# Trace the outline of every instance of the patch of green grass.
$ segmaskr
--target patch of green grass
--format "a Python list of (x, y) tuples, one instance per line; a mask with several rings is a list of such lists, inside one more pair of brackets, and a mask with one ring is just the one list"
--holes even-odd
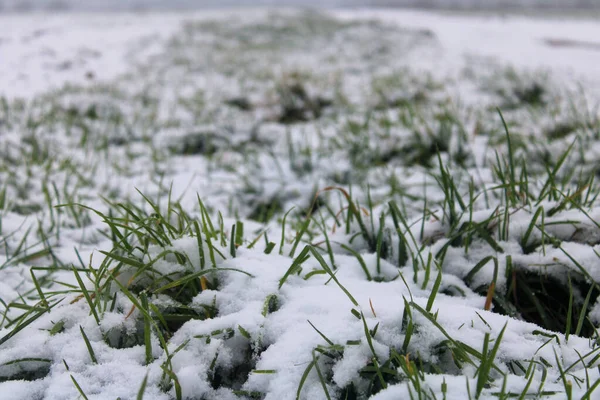
[[(275, 379), (279, 370), (256, 367), (270, 345), (263, 336), (264, 322), (258, 332), (235, 324), (174, 343), (173, 339), (185, 324), (206, 324), (221, 317), (220, 294), (230, 276), (256, 277), (227, 263), (242, 260), (249, 248), (282, 264), (281, 275), (260, 304), (260, 317), (266, 320), (285, 312), (289, 292), (303, 280), (312, 285), (323, 277), (348, 300), (347, 315), (358, 323), (354, 337), (338, 343), (309, 321), (322, 343), (307, 350), (308, 361), (299, 370), (296, 398), (305, 398), (308, 384), (321, 390), (324, 398), (364, 399), (401, 384), (413, 399), (445, 398), (452, 375), (466, 375), (465, 398), (551, 396), (549, 375), (568, 397), (580, 384), (585, 398), (592, 398), (598, 384), (574, 374), (591, 374), (597, 362), (598, 336), (591, 313), (600, 293), (600, 285), (590, 271), (597, 266), (600, 225), (597, 220), (597, 156), (593, 149), (600, 132), (592, 114), (572, 117), (570, 106), (556, 97), (549, 78), (502, 69), (493, 84), (482, 89), (501, 108), (453, 103), (445, 94), (451, 84), (404, 69), (386, 69), (416, 41), (432, 39), (427, 35), (374, 22), (343, 22), (320, 14), (302, 13), (294, 16), (276, 15), (246, 24), (206, 22), (187, 24), (154, 65), (144, 66), (145, 87), (132, 88), (125, 77), (111, 85), (65, 88), (28, 102), (0, 100), (0, 123), (19, 139), (14, 142), (0, 136), (0, 274), (29, 269), (15, 298), (0, 298), (0, 346), (25, 333), (39, 320), (66, 303), (83, 307), (99, 327), (106, 313), (120, 314), (125, 322), (101, 330), (102, 340), (114, 349), (144, 347), (143, 366), (160, 366), (159, 388), (178, 399), (184, 396), (172, 359), (192, 342), (212, 357), (205, 378), (213, 389), (228, 389), (242, 397), (261, 398), (267, 394), (245, 387), (255, 374)], [(502, 351), (503, 339), (517, 319), (540, 326), (530, 335), (549, 339), (541, 346), (561, 346), (575, 335), (590, 339), (590, 352), (570, 366), (556, 353), (555, 359), (507, 357)], [(343, 279), (347, 256), (354, 258), (365, 285), (397, 285), (406, 294), (393, 334), (364, 302)], [(459, 301), (470, 296), (484, 305), (475, 323), (484, 325), (478, 345), (467, 344), (462, 334), (473, 321), (451, 328), (440, 315), (439, 304), (454, 296)], [(48, 376), (52, 360), (25, 356), (0, 365), (0, 381), (35, 380)], [(189, 74), (176, 90), (203, 74), (230, 84), (222, 93), (194, 86), (167, 99), (169, 73), (181, 67)], [(339, 386), (334, 377), (337, 364), (359, 345), (363, 356), (352, 381)], [(197, 167), (188, 188), (174, 187), (181, 197), (175, 200), (166, 182)], [(101, 365), (97, 344), (77, 323), (91, 363)], [(485, 312), (503, 314), (510, 323), (493, 331)], [(61, 319), (44, 328), (51, 337), (72, 329)], [(76, 264), (62, 261), (65, 244), (78, 246)], [(370, 84), (356, 100), (355, 75), (365, 76)], [(79, 255), (91, 245), (102, 247), (88, 264)], [(315, 49), (325, 49), (314, 56), (310, 69), (298, 61)], [(352, 47), (349, 55), (330, 52), (340, 41)], [(139, 387), (138, 399), (153, 384), (148, 373)], [(507, 390), (508, 377), (524, 384), (517, 392)], [(69, 374), (81, 398), (87, 397), (74, 372)], [(144, 193), (126, 189), (141, 182), (149, 183)], [(577, 243), (588, 255), (568, 250)], [(443, 374), (440, 388), (429, 384)], [(289, 65), (282, 72), (271, 65)], [(194, 249), (180, 244), (191, 239)], [(188, 198), (198, 195), (197, 206)]]

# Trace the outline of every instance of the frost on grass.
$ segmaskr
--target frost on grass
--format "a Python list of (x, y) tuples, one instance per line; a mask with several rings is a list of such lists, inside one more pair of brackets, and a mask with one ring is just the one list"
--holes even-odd
[[(345, 22), (316, 13), (255, 14), (228, 24), (217, 21), (186, 22), (161, 53), (112, 83), (85, 87), (68, 86), (31, 100), (3, 99), (0, 105), (0, 183), (0, 393), (11, 398), (89, 398), (290, 399), (503, 398), (524, 396), (593, 398), (598, 381), (599, 263), (600, 228), (597, 202), (598, 116), (580, 95), (553, 84), (551, 72), (522, 71), (489, 62), (485, 68), (449, 76), (412, 70), (411, 62), (420, 57), (438, 58), (441, 49), (434, 34), (374, 21)], [(452, 100), (467, 89), (471, 96), (463, 101)]]

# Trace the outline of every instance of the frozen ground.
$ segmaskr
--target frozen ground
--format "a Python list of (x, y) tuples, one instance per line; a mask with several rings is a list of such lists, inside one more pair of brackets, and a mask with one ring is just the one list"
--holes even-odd
[(0, 16), (0, 346), (0, 399), (136, 398), (397, 399), (597, 398), (599, 381), (600, 212), (596, 179), (600, 159), (599, 66), (600, 24), (595, 21), (446, 15), (404, 11), (338, 11), (332, 14), (294, 11), (230, 11), (226, 13), (16, 15)]

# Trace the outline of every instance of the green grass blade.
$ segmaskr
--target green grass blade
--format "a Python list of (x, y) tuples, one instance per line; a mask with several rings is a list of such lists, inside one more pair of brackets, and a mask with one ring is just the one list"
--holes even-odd
[(339, 282), (337, 278), (333, 272), (329, 267), (326, 262), (320, 254), (313, 246), (309, 247), (312, 254), (322, 267), (330, 276), (333, 281), (337, 284), (355, 306), (358, 306), (358, 303), (345, 287)]
[(143, 400), (144, 395), (147, 383), (148, 378), (148, 374), (147, 372), (141, 384), (140, 388), (136, 397), (136, 400)]
[(310, 256), (309, 254), (310, 250), (310, 246), (307, 245), (295, 259), (282, 278), (280, 279), (278, 288), (280, 289), (286, 281), (290, 275), (297, 273), (299, 271), (300, 267)]
[(140, 294), (140, 303), (142, 308), (146, 311), (143, 315), (144, 323), (144, 332), (143, 330), (144, 338), (145, 352), (146, 364), (150, 364), (154, 359), (152, 352), (151, 333), (152, 332), (151, 328), (150, 311), (148, 305), (148, 300), (147, 295), (143, 290)]
[(442, 273), (441, 268), (438, 273), (438, 275), (431, 291), (426, 307), (426, 311), (430, 312), (433, 305), (440, 286), (442, 281)]
[(89, 400), (76, 380), (73, 376), (73, 375), (70, 374), (71, 379), (75, 386), (77, 390), (84, 400)]
[(80, 331), (83, 338), (91, 360), (94, 364), (98, 363), (95, 353), (87, 336), (84, 331), (82, 326), (78, 326), (80, 327)]
[(77, 281), (86, 300), (90, 308), (90, 311), (99, 326), (100, 323), (100, 319), (96, 311), (96, 307), (91, 297), (80, 276), (78, 271), (73, 266), (73, 272)]

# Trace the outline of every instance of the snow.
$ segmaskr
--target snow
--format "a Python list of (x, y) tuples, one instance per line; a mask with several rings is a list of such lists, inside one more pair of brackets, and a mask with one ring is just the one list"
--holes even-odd
[(1, 4), (6, 11), (65, 10), (114, 10), (185, 9), (216, 8), (226, 6), (262, 6), (331, 7), (374, 6), (400, 7), (406, 6), (432, 8), (469, 9), (503, 9), (507, 8), (528, 9), (542, 9), (555, 8), (559, 10), (570, 9), (576, 9), (586, 10), (595, 8), (595, 4), (590, 0), (439, 0), (430, 0), (423, 2), (416, 0), (281, 0), (205, 0), (201, 3), (191, 0), (173, 0), (166, 4), (158, 0), (137, 0), (133, 1), (117, 0), (88, 0), (84, 3), (73, 0), (38, 0), (34, 3), (26, 0), (3, 0)]
[(110, 15), (43, 14), (35, 15), (0, 15), (0, 57), (3, 61), (0, 65), (0, 73), (4, 77), (0, 90), (3, 95), (29, 97), (52, 88), (58, 88), (66, 83), (81, 84), (92, 81), (108, 81), (127, 71), (130, 65), (161, 46), (164, 42), (178, 27), (182, 17), (171, 15), (149, 15), (145, 17), (123, 14)]
[[(280, 125), (282, 88), (304, 70), (322, 73), (308, 89), (308, 99), (335, 91), (335, 74), (348, 74), (341, 88), (359, 107), (372, 71), (388, 90), (387, 75), (411, 67), (416, 73), (411, 92), (397, 95), (411, 97), (434, 80), (449, 82), (450, 92), (434, 93), (438, 98), (455, 95), (472, 107), (490, 104), (489, 95), (478, 94), (477, 80), (464, 77), (481, 65), (499, 69), (507, 65), (537, 75), (541, 69), (567, 89), (583, 85), (593, 94), (600, 85), (600, 52), (591, 46), (557, 47), (548, 45), (549, 38), (587, 43), (600, 36), (598, 21), (450, 15), (425, 12), (389, 10), (333, 11), (341, 21), (372, 19), (388, 22), (382, 38), (394, 43), (386, 66), (368, 43), (381, 33), (364, 24), (349, 32), (357, 40), (338, 52), (347, 36), (330, 36), (313, 55), (302, 49), (282, 57), (274, 50), (266, 60), (227, 41), (237, 53), (231, 59), (218, 52), (199, 54), (172, 39), (186, 22), (217, 20), (216, 27), (225, 30), (278, 19), (265, 10), (160, 14), (0, 15), (0, 94), (10, 100), (33, 100), (30, 117), (43, 114), (46, 99), (52, 107), (126, 117), (129, 129), (103, 125), (110, 139), (126, 141), (105, 155), (94, 137), (81, 146), (80, 125), (65, 133), (59, 125), (47, 132), (50, 163), (21, 168), (11, 179), (38, 194), (31, 204), (38, 205), (48, 175), (60, 190), (46, 194), (38, 214), (0, 210), (2, 240), (7, 249), (15, 249), (25, 231), (60, 226), (62, 230), (47, 241), (57, 248), (52, 255), (69, 264), (106, 268), (104, 254), (113, 244), (109, 237), (97, 233), (106, 217), (90, 212), (80, 227), (70, 213), (76, 208), (54, 208), (56, 204), (81, 203), (102, 211), (108, 206), (97, 197), (117, 192), (119, 201), (139, 196), (136, 189), (163, 202), (173, 181), (173, 195), (185, 209), (198, 208), (196, 194), (205, 197), (211, 214), (222, 209), (226, 235), (240, 213), (247, 217), (254, 205), (279, 200), (282, 210), (308, 208), (316, 190), (353, 171), (347, 155), (320, 147), (339, 134), (339, 125), (314, 126), (305, 121), (293, 127)], [(332, 380), (327, 389), (334, 398), (353, 382), (359, 394), (367, 391), (359, 370), (401, 348), (407, 339), (404, 315), (410, 311), (416, 330), (407, 345), (407, 353), (431, 365), (452, 363), (454, 340), (479, 352), (486, 337), (496, 340), (506, 326), (496, 359), (500, 371), (507, 374), (506, 390), (518, 394), (528, 385), (526, 375), (513, 373), (508, 366), (511, 361), (551, 363), (543, 390), (563, 392), (555, 359), (583, 381), (600, 379), (596, 359), (587, 371), (579, 362), (594, 360), (595, 345), (587, 338), (547, 331), (533, 324), (486, 310), (486, 298), (470, 288), (489, 287), (497, 274), (496, 291), (506, 290), (508, 257), (523, 270), (537, 271), (542, 264), (559, 281), (585, 269), (586, 279), (599, 282), (597, 211), (572, 209), (545, 217), (548, 235), (562, 242), (560, 247), (548, 243), (525, 255), (520, 242), (533, 217), (531, 208), (512, 212), (510, 230), (499, 244), (501, 252), (482, 240), (472, 244), (468, 253), (461, 247), (448, 247), (435, 302), (428, 304), (438, 272), (435, 261), (427, 277), (424, 264), (448, 243), (440, 212), (421, 222), (420, 215), (410, 215), (410, 233), (421, 240), (407, 245), (413, 255), (424, 245), (416, 265), (397, 265), (398, 235), (391, 239), (392, 258), (380, 261), (363, 238), (326, 224), (310, 243), (330, 242), (332, 255), (324, 253), (325, 267), (314, 256), (302, 263), (302, 270), (281, 280), (296, 258), (291, 256), (293, 235), (267, 255), (261, 238), (256, 248), (239, 247), (232, 258), (229, 247), (216, 241), (215, 272), (205, 276), (220, 281), (219, 289), (204, 288), (187, 306), (217, 306), (218, 315), (186, 321), (168, 340), (166, 354), (155, 332), (151, 334), (152, 360), (147, 362), (146, 348), (134, 340), (145, 317), (114, 282), (115, 307), (102, 313), (100, 324), (90, 313), (86, 298), (69, 293), (64, 300), (0, 346), (0, 400), (77, 398), (76, 381), (89, 399), (136, 398), (144, 376), (148, 379), (144, 399), (171, 399), (176, 395), (176, 387), (164, 387), (163, 366), (170, 363), (184, 398), (235, 399), (237, 390), (265, 393), (264, 400), (295, 400), (304, 371), (315, 362), (321, 369), (331, 368)], [(372, 232), (396, 232), (391, 220), (377, 221), (389, 195), (388, 176), (398, 175), (410, 194), (427, 192), (433, 202), (443, 196), (424, 169), (400, 164), (366, 172), (374, 202)], [(167, 245), (142, 244), (131, 254), (152, 267), (152, 274), (177, 277), (202, 271), (197, 239), (184, 234)], [(0, 257), (0, 299), (7, 303), (36, 298), (29, 268), (48, 261), (49, 255), (3, 268), (9, 254)], [(451, 373), (422, 375), (422, 384), (439, 398), (464, 399), (466, 385), (475, 391), (477, 364), (466, 362)], [(392, 129), (377, 137), (382, 126), (372, 128), (355, 147), (377, 152), (412, 138), (410, 129)], [(482, 186), (495, 184), (488, 162), (488, 142), (472, 133), (473, 181)], [(240, 387), (214, 389), (209, 378), (216, 369), (235, 370), (251, 359), (254, 364)], [(221, 106), (215, 111), (210, 104), (245, 93), (258, 107), (251, 117)], [(300, 399), (322, 399), (325, 395), (314, 366), (300, 390)], [(378, 400), (408, 398), (415, 387), (403, 381), (384, 389), (371, 398)], [(22, 155), (14, 149), (23, 142), (17, 128), (8, 128), (1, 147), (18, 163)], [(214, 136), (215, 157), (187, 153), (196, 137)], [(116, 112), (96, 88), (115, 82), (125, 100)], [(128, 91), (137, 93), (145, 79), (153, 83), (142, 103), (157, 100), (156, 108), (139, 110)], [(264, 228), (278, 244), (282, 226), (244, 222), (248, 239)], [(504, 209), (482, 205), (459, 222), (483, 222)], [(308, 150), (289, 161), (279, 155), (286, 135)], [(148, 290), (150, 302), (161, 309), (180, 307), (169, 296)], [(149, 284), (148, 276), (137, 277), (135, 270), (122, 267), (119, 284)], [(76, 93), (54, 100), (42, 96), (60, 93), (65, 84), (88, 87), (89, 97)], [(497, 260), (498, 272), (491, 261), (475, 274), (469, 286), (463, 281), (475, 265), (490, 254)], [(255, 82), (274, 59), (278, 66), (267, 89)], [(13, 375), (47, 368), (49, 372), (35, 381), (4, 379)], [(53, 165), (68, 160), (79, 174), (75, 184), (64, 170), (53, 171)], [(220, 36), (204, 33), (184, 39), (208, 46)], [(77, 286), (71, 270), (56, 273), (54, 289), (63, 281)], [(238, 63), (250, 62), (248, 74), (257, 79), (246, 83), (238, 74)], [(252, 146), (253, 142), (272, 144), (272, 154), (258, 154)], [(581, 150), (581, 157), (598, 160), (593, 145)], [(530, 391), (534, 394), (543, 379), (536, 368)], [(481, 397), (490, 398), (500, 389), (498, 379)], [(225, 65), (239, 81), (229, 82), (219, 69)], [(352, 194), (366, 203), (366, 188), (355, 187)], [(349, 245), (360, 254), (366, 267), (343, 248)], [(600, 321), (600, 302), (589, 316), (597, 325)], [(21, 199), (15, 186), (6, 189), (17, 204)], [(584, 395), (586, 386), (574, 384), (574, 397)], [(93, 290), (93, 276), (81, 273), (84, 283)], [(13, 330), (0, 321), (0, 339)], [(69, 197), (71, 185), (82, 186), (77, 196)], [(343, 121), (361, 124), (362, 113)], [(543, 238), (536, 228), (530, 237), (532, 243)], [(548, 212), (561, 203), (539, 203)], [(186, 255), (187, 263), (181, 265), (173, 252)], [(378, 329), (370, 344), (364, 331)], [(43, 249), (46, 243), (33, 243), (31, 251)], [(205, 240), (202, 249), (206, 256), (212, 251)], [(435, 320), (421, 311), (430, 306)], [(3, 317), (14, 318), (19, 310), (13, 309)], [(249, 192), (248, 197), (231, 198), (239, 192)], [(193, 63), (171, 63), (188, 57)], [(52, 332), (59, 320), (64, 326), (57, 332)], [(330, 352), (331, 359), (314, 349)], [(255, 120), (265, 124), (248, 128)]]
[(548, 40), (557, 39), (579, 42), (595, 42), (595, 38), (600, 37), (600, 24), (595, 20), (582, 20), (556, 17), (546, 18), (537, 18), (514, 16), (491, 15), (478, 17), (417, 11), (375, 10), (365, 9), (358, 13), (341, 11), (337, 12), (340, 17), (349, 19), (372, 18), (395, 23), (407, 28), (431, 30), (441, 43), (443, 62), (433, 63), (427, 58), (416, 65), (427, 70), (450, 72), (456, 72), (465, 66), (465, 58), (474, 64), (488, 58), (520, 68), (532, 70), (549, 69), (566, 82), (579, 82), (583, 79), (591, 84), (600, 85), (600, 81), (596, 66), (600, 60), (600, 53), (597, 49), (573, 46), (555, 47), (548, 44)]
[[(142, 63), (165, 44), (166, 40), (177, 30), (183, 21), (214, 18), (222, 15), (216, 11), (181, 13), (64, 14), (0, 15), (0, 57), (4, 60), (0, 65), (3, 80), (0, 93), (10, 96), (28, 97), (68, 83), (84, 84), (90, 80), (109, 80), (125, 72), (131, 63)], [(434, 33), (441, 46), (432, 53), (432, 49), (420, 49), (425, 53), (411, 59), (415, 66), (436, 73), (459, 73), (465, 66), (465, 57), (473, 64), (484, 58), (492, 58), (502, 63), (532, 70), (541, 68), (553, 70), (566, 82), (582, 82), (600, 85), (596, 67), (600, 61), (600, 50), (583, 46), (557, 47), (548, 45), (547, 40), (557, 39), (594, 44), (594, 38), (600, 37), (600, 26), (597, 21), (554, 17), (546, 19), (511, 16), (475, 16), (449, 15), (432, 12), (400, 10), (379, 10), (361, 9), (349, 11), (334, 11), (338, 17), (350, 20), (372, 18), (395, 23), (405, 28), (427, 30)], [(253, 11), (227, 11), (233, 16), (257, 14)], [(433, 62), (434, 58), (443, 57), (443, 62)]]

